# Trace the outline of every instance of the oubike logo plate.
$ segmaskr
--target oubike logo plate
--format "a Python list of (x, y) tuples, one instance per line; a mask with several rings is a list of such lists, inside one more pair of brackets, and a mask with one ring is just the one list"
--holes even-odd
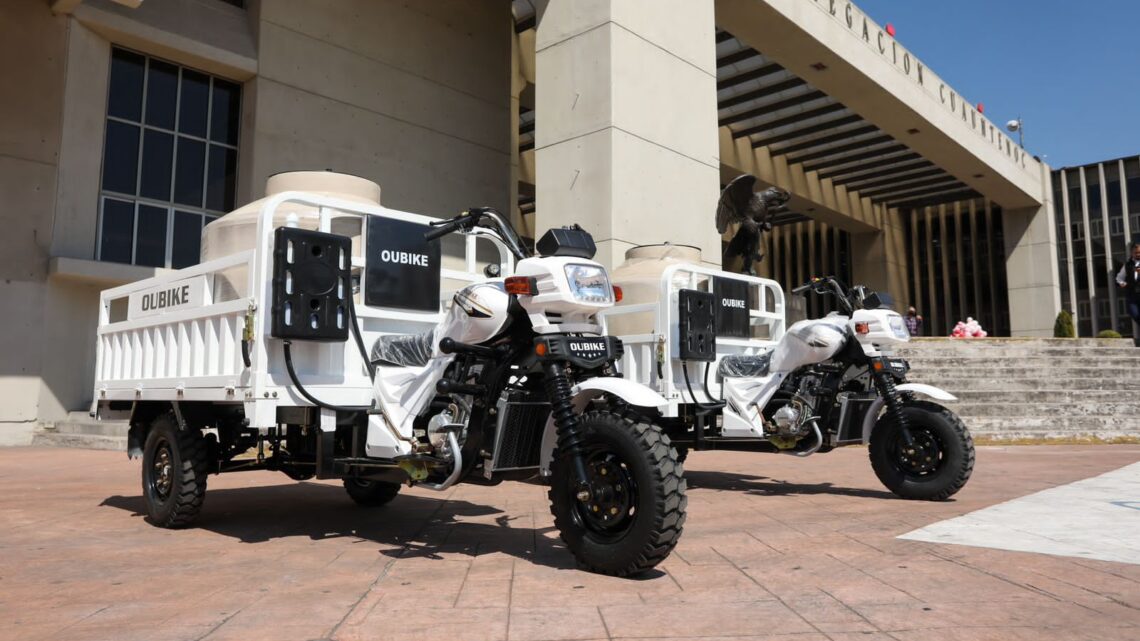
[(163, 284), (130, 294), (128, 301), (128, 320), (154, 316), (180, 310), (201, 307), (206, 304), (207, 290), (207, 277), (204, 275)]

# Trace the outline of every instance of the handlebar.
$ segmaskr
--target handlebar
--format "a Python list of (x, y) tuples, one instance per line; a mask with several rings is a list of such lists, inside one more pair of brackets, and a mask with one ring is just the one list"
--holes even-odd
[(462, 225), (462, 221), (458, 219), (453, 219), (431, 224), (434, 228), (424, 233), (424, 239), (430, 241), (435, 240), (456, 230)]
[(810, 290), (820, 294), (834, 294), (842, 307), (844, 307), (847, 313), (853, 313), (855, 306), (851, 293), (843, 283), (833, 276), (826, 276), (821, 278), (814, 278), (810, 281), (792, 290), (792, 294), (800, 294)]
[(503, 217), (498, 211), (490, 207), (476, 207), (467, 210), (448, 220), (434, 221), (430, 224), (434, 229), (428, 230), (424, 235), (425, 240), (431, 241), (453, 232), (460, 231), (470, 232), (477, 226), (482, 226), (503, 242), (519, 261), (526, 258), (529, 254), (514, 229)]

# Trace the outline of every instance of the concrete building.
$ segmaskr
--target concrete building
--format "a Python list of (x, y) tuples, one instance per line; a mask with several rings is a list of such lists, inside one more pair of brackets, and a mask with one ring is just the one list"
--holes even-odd
[(1049, 335), (1061, 301), (1054, 220), (1054, 175), (852, 3), (836, 0), (439, 0), (411, 3), (380, 0), (11, 0), (0, 4), (0, 68), (5, 79), (0, 128), (0, 221), (6, 234), (0, 261), (0, 294), (9, 304), (0, 335), (0, 442), (25, 442), (35, 425), (59, 421), (90, 404), (97, 291), (196, 261), (202, 224), (260, 196), (267, 176), (285, 170), (330, 168), (376, 180), (387, 206), (445, 216), (475, 203), (509, 210), (523, 234), (532, 238), (551, 226), (579, 222), (596, 236), (601, 260), (615, 266), (631, 246), (667, 241), (697, 245), (706, 263), (720, 265), (723, 240), (712, 225), (720, 185), (745, 171), (793, 193), (759, 269), (790, 287), (816, 274), (835, 273), (893, 294), (899, 305), (917, 304), (928, 318), (928, 333), (941, 334), (969, 314), (998, 334)]
[(1094, 336), (1102, 330), (1114, 329), (1127, 337), (1137, 331), (1127, 312), (1125, 296), (1116, 287), (1115, 278), (1132, 242), (1140, 242), (1140, 157), (1133, 156), (1083, 166), (1062, 168), (1053, 172), (1053, 194), (1058, 244), (1057, 252), (1062, 306), (1073, 312), (1079, 336)]

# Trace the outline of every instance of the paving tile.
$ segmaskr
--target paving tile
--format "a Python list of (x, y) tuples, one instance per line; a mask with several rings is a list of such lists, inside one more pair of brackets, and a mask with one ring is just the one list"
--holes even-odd
[(381, 607), (376, 609), (358, 625), (346, 625), (337, 630), (334, 638), (338, 641), (439, 641), (445, 639), (449, 641), (503, 641), (507, 638), (508, 608), (453, 608), (445, 610), (434, 610), (426, 603), (423, 611), (411, 610), (388, 611)]
[(509, 638), (513, 641), (576, 641), (599, 638), (604, 638), (608, 636), (598, 608), (585, 606), (569, 607), (557, 605), (544, 608), (510, 608)]
[(763, 635), (811, 632), (816, 631), (786, 606), (775, 601), (727, 603), (685, 603), (666, 608), (655, 605), (616, 605), (601, 608), (602, 616), (611, 635), (616, 638), (641, 636), (680, 637)]
[(804, 460), (733, 452), (694, 453), (689, 461), (689, 518), (677, 553), (640, 578), (622, 579), (581, 572), (553, 529), (543, 486), (512, 481), (496, 487), (460, 485), (442, 494), (411, 488), (383, 509), (360, 509), (351, 502), (337, 482), (290, 482), (282, 476), (262, 472), (212, 477), (204, 511), (195, 527), (177, 531), (155, 529), (142, 519), (137, 464), (116, 453), (32, 448), (0, 449), (0, 632), (0, 641), (166, 641), (270, 638), (274, 641), (425, 639), (515, 640), (701, 638), (740, 641), (1020, 640), (1073, 641), (1140, 639), (1140, 566), (896, 539), (906, 532), (1048, 488), (1100, 474), (1140, 460), (1140, 447), (1058, 447), (982, 448), (973, 480), (952, 502), (928, 503), (897, 500), (879, 486), (861, 449), (842, 450)]

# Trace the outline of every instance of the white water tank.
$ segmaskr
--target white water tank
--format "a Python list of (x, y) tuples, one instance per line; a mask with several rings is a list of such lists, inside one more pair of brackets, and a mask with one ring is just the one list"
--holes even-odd
[[(701, 265), (701, 251), (698, 247), (665, 243), (661, 244), (639, 246), (627, 250), (624, 262), (611, 273), (612, 282), (623, 289), (623, 299), (616, 307), (659, 302), (661, 279), (664, 269), (677, 264)], [(619, 335), (647, 334), (655, 331), (653, 311), (610, 316), (607, 320), (607, 330), (610, 334)], [(689, 277), (686, 273), (678, 276), (677, 288), (688, 286)]]
[[(379, 206), (381, 189), (375, 182), (356, 176), (328, 171), (293, 171), (271, 175), (266, 182), (265, 197), (247, 204), (205, 226), (202, 233), (200, 260), (204, 262), (254, 248), (256, 241), (257, 223), (264, 202), (271, 196), (288, 191), (297, 191)], [(319, 208), (299, 203), (284, 203), (275, 211), (272, 227), (289, 226), (317, 230), (319, 223)], [(232, 300), (248, 296), (248, 272), (245, 264), (227, 270), (221, 274), (220, 282), (215, 283), (215, 301)], [(352, 238), (352, 255), (360, 255), (363, 232), (360, 217), (333, 213), (331, 217), (331, 232)]]

